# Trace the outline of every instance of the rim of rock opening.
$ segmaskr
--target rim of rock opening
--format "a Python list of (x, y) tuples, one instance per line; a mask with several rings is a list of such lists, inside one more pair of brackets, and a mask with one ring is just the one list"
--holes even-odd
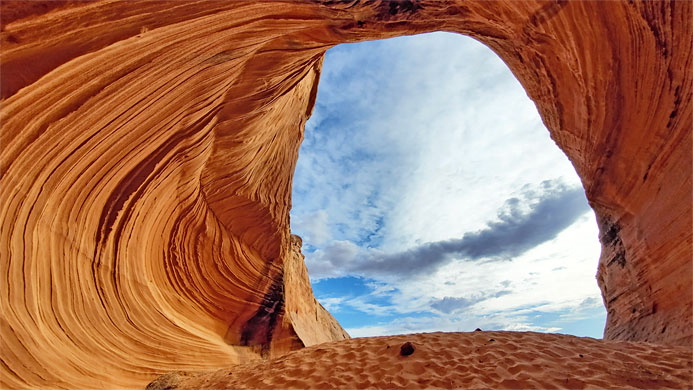
[(6, 282), (0, 284), (3, 319), (2, 385), (8, 387), (92, 388), (98, 386), (141, 387), (159, 373), (175, 370), (212, 369), (258, 357), (263, 351), (271, 357), (302, 346), (347, 337), (333, 318), (313, 300), (301, 258), (292, 249), (288, 220), (291, 178), (305, 121), (312, 108), (323, 52), (336, 44), (433, 31), (451, 31), (468, 35), (487, 45), (503, 59), (535, 103), (553, 139), (573, 163), (598, 218), (603, 248), (597, 278), (608, 310), (605, 338), (687, 345), (693, 340), (691, 274), (691, 109), (693, 77), (689, 71), (692, 3), (672, 1), (491, 2), (422, 0), (397, 2), (199, 1), (181, 3), (69, 2), (61, 4), (2, 2), (2, 14), (0, 172), (0, 264)]

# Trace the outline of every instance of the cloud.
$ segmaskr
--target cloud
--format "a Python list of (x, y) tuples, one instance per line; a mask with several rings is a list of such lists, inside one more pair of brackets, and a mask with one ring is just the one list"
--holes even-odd
[(603, 303), (594, 297), (587, 297), (582, 301), (578, 307), (578, 309), (593, 308), (591, 307), (599, 306)]
[(492, 298), (497, 298), (511, 293), (511, 290), (502, 290), (489, 294), (480, 294), (469, 298), (459, 297), (445, 297), (431, 302), (431, 307), (434, 309), (447, 314), (467, 308), (479, 302)]
[(306, 264), (310, 272), (310, 276), (313, 280), (332, 277), (343, 276), (343, 271), (348, 268), (348, 265), (355, 262), (360, 249), (357, 245), (349, 241), (342, 240), (340, 241), (335, 241), (326, 247), (306, 255)]
[(296, 230), (302, 232), (304, 241), (309, 241), (312, 245), (321, 246), (331, 238), (328, 225), (328, 213), (324, 210), (319, 210), (313, 213), (296, 217), (294, 221), (292, 221), (292, 227)]
[(387, 303), (380, 302), (376, 303), (368, 302), (372, 298), (369, 296), (360, 296), (349, 300), (343, 303), (357, 310), (362, 313), (377, 316), (388, 316), (397, 311), (397, 309), (394, 305)]
[(469, 299), (460, 297), (458, 298), (450, 297), (446, 297), (440, 300), (436, 300), (431, 303), (431, 307), (441, 312), (445, 313), (449, 313), (466, 308), (484, 299), (480, 297), (471, 298)]
[[(580, 189), (580, 181), (567, 158), (550, 138), (534, 104), (504, 63), (493, 52), (475, 40), (455, 34), (437, 33), (363, 43), (339, 45), (326, 53), (314, 114), (307, 124), (293, 183), (291, 231), (304, 237), (304, 251), (311, 281), (322, 280), (315, 294), (320, 299), (344, 298), (328, 301), (345, 327), (361, 329), (352, 335), (440, 330), (513, 329), (549, 330), (566, 324), (523, 317), (523, 310), (539, 309), (551, 313), (572, 312), (586, 297), (594, 297), (584, 305), (602, 302), (593, 276), (600, 250), (594, 218)], [(377, 286), (353, 289), (332, 278), (361, 277)], [(510, 289), (512, 293), (496, 298), (492, 295)]]
[(523, 316), (516, 316), (496, 315), (483, 317), (451, 316), (440, 316), (418, 317), (403, 316), (395, 319), (361, 327), (350, 327), (345, 330), (353, 337), (365, 337), (442, 331), (452, 332), (461, 331), (473, 331), (476, 327), (488, 331), (493, 330), (555, 332), (562, 328), (557, 327), (536, 325), (532, 324), (531, 319)]
[(527, 187), (521, 194), (521, 198), (516, 197), (506, 200), (504, 207), (497, 213), (498, 221), (489, 222), (486, 228), (475, 232), (466, 233), (462, 238), (431, 242), (397, 253), (382, 253), (372, 250), (366, 261), (361, 261), (347, 265), (351, 271), (372, 277), (383, 274), (401, 277), (411, 277), (419, 274), (433, 272), (439, 267), (456, 258), (471, 261), (486, 259), (495, 261), (512, 259), (545, 242), (553, 239), (563, 230), (574, 222), (589, 209), (583, 189), (579, 187), (568, 187), (561, 183), (544, 181), (538, 191)]
[(339, 310), (340, 307), (343, 303), (345, 299), (344, 297), (329, 297), (327, 298), (322, 298), (321, 297), (320, 302), (325, 309), (333, 313)]

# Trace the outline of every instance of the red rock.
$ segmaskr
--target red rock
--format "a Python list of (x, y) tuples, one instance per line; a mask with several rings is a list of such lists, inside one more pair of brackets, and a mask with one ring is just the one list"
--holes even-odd
[(557, 1), (461, 1), (343, 2), (205, 1), (181, 2), (1, 2), (2, 14), (0, 172), (0, 256), (3, 348), (0, 385), (14, 389), (33, 386), (57, 388), (140, 387), (167, 371), (218, 368), (268, 355), (275, 356), (304, 345), (347, 337), (335, 320), (315, 302), (289, 230), (291, 182), (305, 123), (314, 105), (323, 52), (335, 44), (441, 30), (468, 34), (490, 47), (506, 62), (536, 105), (555, 142), (573, 162), (599, 220), (603, 250), (597, 276), (608, 312), (605, 338), (691, 346), (693, 337), (691, 149), (693, 75), (691, 71), (692, 2), (683, 1)]

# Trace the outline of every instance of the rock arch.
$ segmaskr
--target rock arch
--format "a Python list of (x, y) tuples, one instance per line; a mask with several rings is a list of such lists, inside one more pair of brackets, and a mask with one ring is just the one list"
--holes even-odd
[(597, 276), (608, 312), (605, 338), (689, 345), (693, 339), (691, 152), (692, 146), (691, 2), (669, 1), (492, 2), (482, 1), (205, 1), (177, 2), (2, 2), (0, 205), (0, 253), (2, 321), (2, 385), (10, 388), (32, 386), (87, 388), (103, 384), (140, 388), (157, 374), (176, 369), (214, 368), (323, 341), (348, 337), (334, 319), (314, 300), (300, 254), (300, 243), (289, 231), (291, 180), (304, 125), (313, 107), (323, 52), (335, 44), (441, 30), (471, 35), (491, 48), (506, 62), (536, 104), (551, 136), (575, 166), (599, 220), (603, 250)]

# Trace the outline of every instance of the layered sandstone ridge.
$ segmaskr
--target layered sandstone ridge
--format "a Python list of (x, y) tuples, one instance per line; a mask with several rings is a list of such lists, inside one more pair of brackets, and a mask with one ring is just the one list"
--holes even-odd
[(525, 1), (225, 1), (205, 0), (182, 2), (2, 2), (0, 176), (0, 288), (2, 352), (1, 386), (11, 388), (43, 387), (60, 388), (142, 387), (158, 374), (174, 370), (211, 369), (282, 353), (315, 343), (347, 337), (334, 319), (315, 302), (289, 224), (291, 181), (304, 126), (314, 104), (323, 53), (334, 44), (440, 30), (469, 34), (489, 46), (505, 61), (534, 100), (554, 140), (573, 162), (599, 219), (603, 249), (598, 275), (608, 313), (605, 338), (688, 345), (692, 342), (691, 109), (691, 2), (682, 1), (563, 2)]

